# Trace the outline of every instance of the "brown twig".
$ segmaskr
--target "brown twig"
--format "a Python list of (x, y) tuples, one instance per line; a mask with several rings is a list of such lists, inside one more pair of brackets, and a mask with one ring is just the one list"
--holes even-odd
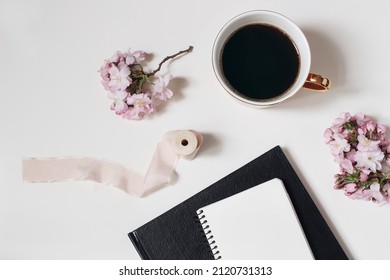
[(148, 78), (149, 77), (155, 75), (161, 68), (163, 64), (167, 61), (176, 57), (182, 54), (191, 52), (194, 49), (192, 48), (194, 47), (190, 46), (185, 50), (179, 51), (179, 52), (173, 55), (168, 56), (163, 59), (160, 63), (157, 69), (156, 68), (153, 72), (146, 74)]

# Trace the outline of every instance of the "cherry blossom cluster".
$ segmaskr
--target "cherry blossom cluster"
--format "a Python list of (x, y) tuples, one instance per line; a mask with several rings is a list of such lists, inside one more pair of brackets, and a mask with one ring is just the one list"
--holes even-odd
[(130, 49), (126, 52), (117, 51), (110, 59), (106, 60), (99, 70), (104, 88), (108, 91), (108, 98), (112, 100), (111, 108), (115, 113), (123, 118), (131, 120), (139, 120), (148, 115), (156, 111), (156, 107), (173, 96), (173, 92), (167, 87), (173, 76), (169, 74), (162, 76), (158, 76), (154, 75), (160, 70), (162, 64), (169, 59), (173, 58), (185, 52), (191, 51), (192, 47), (188, 49), (180, 52), (172, 56), (166, 57), (155, 71), (146, 74), (141, 63), (145, 61), (145, 52), (141, 51), (134, 51)]
[(341, 173), (335, 176), (335, 189), (340, 189), (344, 191), (345, 195), (353, 199), (361, 199), (378, 203), (383, 204), (390, 202), (390, 142), (386, 139), (385, 135), (387, 128), (383, 125), (376, 123), (370, 118), (361, 113), (359, 113), (353, 116), (349, 113), (341, 113), (338, 118), (334, 121), (331, 127), (326, 129), (324, 133), (325, 142), (329, 145), (330, 149), (335, 161), (339, 164)]

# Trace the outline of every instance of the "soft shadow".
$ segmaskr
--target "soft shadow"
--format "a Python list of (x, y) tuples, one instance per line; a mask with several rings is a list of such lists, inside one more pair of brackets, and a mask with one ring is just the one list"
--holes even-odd
[(304, 178), (304, 177), (294, 161), (288, 150), (284, 147), (283, 146), (283, 151), (291, 165), (292, 165), (294, 170), (304, 186), (320, 212), (326, 222), (339, 243), (342, 248), (349, 259), (353, 259), (353, 257), (351, 253), (348, 249), (345, 243), (339, 234), (337, 230), (332, 222), (326, 214), (326, 213), (322, 206), (315, 195), (314, 194), (311, 188), (308, 188), (309, 184), (308, 183)]
[(282, 103), (278, 105), (278, 107), (289, 108), (297, 108), (319, 106), (323, 106), (328, 103), (335, 102), (333, 101), (341, 95), (356, 93), (356, 89), (348, 89), (346, 82), (346, 62), (342, 50), (338, 44), (330, 37), (326, 33), (308, 28), (303, 27), (302, 29), (309, 43), (311, 52), (311, 65), (310, 72), (316, 73), (328, 78), (331, 80), (331, 87), (329, 91), (325, 93), (319, 93), (302, 89), (294, 96)]
[(206, 154), (211, 156), (215, 156), (216, 155), (221, 151), (222, 141), (217, 138), (214, 134), (208, 133), (202, 133), (203, 138), (203, 142), (202, 146), (201, 146), (198, 154), (201, 155)]
[(168, 87), (173, 91), (173, 100), (178, 101), (185, 97), (184, 96), (183, 91), (189, 84), (188, 80), (183, 77), (177, 76), (179, 77), (174, 77), (169, 83)]
[(188, 85), (189, 84), (187, 80), (183, 77), (174, 77), (169, 83), (168, 88), (172, 90), (173, 94), (172, 98), (166, 101), (161, 103), (157, 108), (158, 115), (159, 114), (164, 113), (171, 102), (177, 102), (183, 99), (184, 97), (183, 91)]
[(177, 183), (179, 178), (179, 176), (177, 172), (176, 171), (175, 169), (172, 173), (170, 178), (169, 185), (173, 185)]
[(147, 64), (153, 61), (154, 57), (154, 54), (152, 53), (145, 53), (145, 58), (144, 63)]
[(311, 63), (311, 70), (315, 73), (320, 74), (330, 79), (332, 83), (332, 88), (336, 89), (344, 86), (346, 77), (346, 66), (344, 57), (339, 46), (325, 33), (314, 30), (307, 28), (303, 28), (303, 31), (309, 43), (310, 47), (312, 60)]

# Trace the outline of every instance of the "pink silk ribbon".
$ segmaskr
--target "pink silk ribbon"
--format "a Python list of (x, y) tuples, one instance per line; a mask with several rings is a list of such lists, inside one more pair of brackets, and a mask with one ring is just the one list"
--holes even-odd
[(63, 157), (41, 158), (23, 158), (23, 181), (31, 183), (47, 183), (69, 181), (92, 181), (116, 187), (134, 196), (143, 197), (159, 189), (168, 183), (175, 168), (179, 158), (192, 159), (198, 151), (203, 141), (201, 134), (192, 130), (178, 130), (168, 132), (163, 136), (157, 147), (145, 177), (121, 164), (107, 160), (90, 157)]

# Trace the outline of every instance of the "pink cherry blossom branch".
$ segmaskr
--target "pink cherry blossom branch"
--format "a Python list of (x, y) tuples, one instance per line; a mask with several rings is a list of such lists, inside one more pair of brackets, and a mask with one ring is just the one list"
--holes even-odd
[(116, 51), (113, 56), (104, 63), (99, 70), (104, 88), (110, 92), (108, 97), (114, 101), (110, 107), (115, 113), (123, 118), (131, 120), (140, 120), (146, 115), (153, 113), (157, 107), (164, 101), (166, 101), (172, 97), (173, 93), (167, 86), (173, 75), (168, 74), (163, 76), (157, 76), (151, 82), (150, 77), (154, 76), (161, 68), (163, 64), (167, 61), (183, 54), (191, 52), (194, 47), (190, 46), (185, 50), (180, 51), (174, 55), (168, 56), (161, 61), (157, 69), (149, 73), (144, 72), (142, 63), (145, 59), (145, 52), (139, 50), (135, 51), (130, 49), (126, 52)]
[(168, 56), (163, 59), (158, 66), (159, 67), (152, 72), (145, 75), (148, 77), (155, 75), (160, 70), (162, 66), (165, 62), (178, 56), (185, 53), (190, 53), (193, 49), (192, 45), (191, 47), (190, 45), (187, 49), (180, 51), (175, 54)]

